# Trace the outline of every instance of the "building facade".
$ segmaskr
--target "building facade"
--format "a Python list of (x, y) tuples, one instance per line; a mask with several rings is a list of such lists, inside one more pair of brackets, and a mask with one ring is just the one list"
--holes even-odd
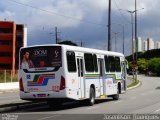
[(158, 41), (156, 41), (155, 44), (155, 49), (160, 49), (160, 42)]
[(147, 41), (145, 39), (143, 42), (143, 51), (147, 51), (148, 47), (147, 49), (148, 44), (147, 46)]
[(147, 40), (147, 50), (151, 50), (156, 48), (154, 48), (154, 43), (153, 39), (149, 38)]
[(138, 52), (142, 52), (142, 41), (141, 37), (138, 37)]
[(28, 28), (24, 25), (16, 25), (16, 23), (15, 22), (1, 21), (0, 22), (0, 71), (3, 70), (11, 70), (14, 77), (14, 75), (17, 68), (18, 70), (18, 60), (20, 46), (21, 47), (26, 45), (26, 30)]

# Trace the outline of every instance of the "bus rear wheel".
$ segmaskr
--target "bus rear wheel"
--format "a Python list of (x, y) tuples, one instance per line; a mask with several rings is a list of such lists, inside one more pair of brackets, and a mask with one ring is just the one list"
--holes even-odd
[(91, 86), (90, 91), (90, 96), (88, 100), (87, 99), (87, 103), (89, 106), (93, 106), (95, 102), (95, 91)]

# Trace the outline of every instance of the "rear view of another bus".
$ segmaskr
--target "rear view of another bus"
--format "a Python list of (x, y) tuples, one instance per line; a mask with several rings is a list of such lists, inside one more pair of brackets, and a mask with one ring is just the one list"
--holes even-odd
[(32, 46), (34, 47), (21, 48), (20, 52), (19, 61), (19, 76), (20, 94), (20, 98), (24, 100), (39, 100), (44, 99), (48, 100), (51, 98), (60, 98), (65, 96), (65, 85), (64, 72), (62, 68), (62, 50), (61, 46)]

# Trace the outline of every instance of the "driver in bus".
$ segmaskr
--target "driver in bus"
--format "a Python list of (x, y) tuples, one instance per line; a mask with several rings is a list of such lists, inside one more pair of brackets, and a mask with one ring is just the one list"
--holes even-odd
[(29, 52), (24, 52), (23, 57), (21, 63), (21, 69), (26, 69), (33, 68), (34, 67), (33, 63), (29, 58)]

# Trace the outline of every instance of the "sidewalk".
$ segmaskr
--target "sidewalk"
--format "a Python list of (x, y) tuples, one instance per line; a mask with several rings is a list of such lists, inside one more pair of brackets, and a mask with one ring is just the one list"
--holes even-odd
[(20, 90), (18, 89), (8, 89), (6, 90), (0, 90), (0, 94), (13, 93), (18, 92)]
[(7, 93), (18, 92), (19, 87), (19, 83), (17, 82), (14, 82), (10, 83), (0, 83), (0, 93)]

